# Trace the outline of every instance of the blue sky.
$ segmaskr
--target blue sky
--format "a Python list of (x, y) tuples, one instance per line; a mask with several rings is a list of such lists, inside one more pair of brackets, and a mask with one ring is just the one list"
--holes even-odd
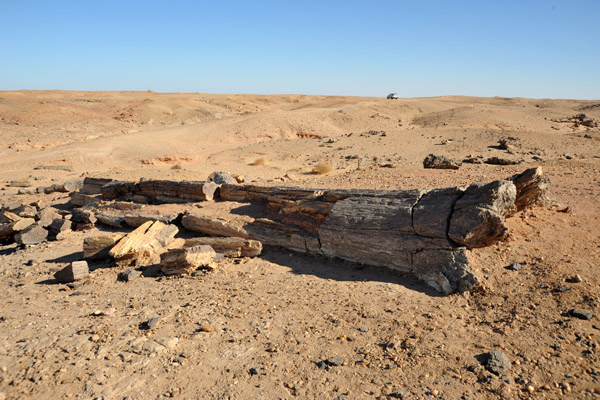
[(600, 0), (538, 1), (534, 0), (502, 1), (376, 1), (155, 1), (85, 1), (56, 1), (0, 0), (0, 90), (33, 89), (98, 90), (153, 90), (161, 92), (244, 93), (274, 94), (283, 93), (370, 96), (382, 96), (395, 91), (402, 97), (449, 95), (503, 96), (600, 99)]

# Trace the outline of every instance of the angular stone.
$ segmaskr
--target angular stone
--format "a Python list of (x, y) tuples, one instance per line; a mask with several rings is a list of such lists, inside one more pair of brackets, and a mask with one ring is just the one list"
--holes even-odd
[(232, 175), (227, 172), (217, 171), (219, 172), (214, 172), (209, 175), (208, 180), (209, 182), (213, 182), (218, 185), (227, 184), (237, 184), (238, 182)]
[(40, 243), (46, 240), (48, 236), (48, 231), (42, 227), (38, 225), (32, 225), (15, 235), (15, 242), (22, 245), (31, 245)]
[(31, 184), (28, 180), (24, 179), (20, 179), (22, 180), (15, 180), (10, 182), (9, 185), (9, 186), (14, 187), (20, 187), (24, 188), (32, 186), (31, 185)]
[(86, 261), (74, 261), (70, 265), (55, 273), (54, 276), (59, 282), (63, 283), (67, 283), (79, 280), (89, 275), (89, 270), (88, 265)]
[(207, 245), (201, 245), (188, 248), (189, 249), (176, 249), (167, 251), (161, 255), (161, 270), (167, 275), (173, 275), (190, 274), (200, 267), (203, 267), (211, 269), (211, 264), (215, 259), (216, 253), (212, 247)]
[(235, 237), (198, 237), (185, 240), (183, 247), (187, 248), (202, 245), (210, 245), (217, 253), (221, 253), (226, 257), (254, 257), (260, 255), (263, 247), (260, 241)]
[(107, 235), (85, 238), (83, 244), (84, 258), (96, 260), (110, 258), (110, 251), (115, 245), (123, 236), (122, 234), (111, 234)]
[(574, 317), (585, 320), (591, 320), (593, 316), (593, 312), (590, 310), (583, 309), (579, 308), (574, 308), (576, 309), (571, 310), (570, 314)]
[(43, 227), (47, 227), (51, 225), (55, 219), (61, 218), (60, 217), (60, 216), (55, 209), (51, 207), (47, 207), (39, 211), (38, 215), (39, 219), (38, 224), (39, 225)]
[(499, 375), (504, 372), (511, 368), (511, 363), (507, 356), (501, 351), (491, 351), (486, 354), (485, 368), (489, 371), (497, 375)]
[(36, 217), (38, 212), (36, 207), (29, 205), (24, 205), (15, 210), (15, 213), (19, 216), (23, 218), (34, 218)]
[(461, 166), (461, 162), (456, 160), (451, 160), (444, 156), (440, 156), (432, 154), (430, 154), (424, 159), (423, 164), (424, 168), (435, 169), (457, 169)]
[(505, 217), (513, 214), (516, 209), (515, 203), (517, 191), (512, 181), (502, 180), (483, 185), (470, 185), (461, 198), (456, 201), (449, 225), (448, 237), (455, 242), (468, 248), (483, 247), (504, 239), (508, 233), (508, 229), (505, 224)]
[(143, 272), (133, 269), (127, 269), (127, 270), (119, 274), (119, 280), (125, 282), (129, 282), (140, 277), (142, 273)]

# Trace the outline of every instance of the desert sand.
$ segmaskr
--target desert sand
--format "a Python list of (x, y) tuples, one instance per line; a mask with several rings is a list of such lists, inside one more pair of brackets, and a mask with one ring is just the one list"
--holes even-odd
[[(81, 257), (83, 238), (101, 234), (102, 226), (31, 246), (3, 243), (0, 247), (0, 399), (148, 399), (174, 397), (185, 399), (517, 399), (528, 398), (567, 399), (600, 398), (600, 227), (600, 128), (579, 124), (567, 119), (583, 112), (593, 121), (600, 121), (600, 101), (505, 98), (446, 97), (402, 99), (289, 95), (215, 95), (194, 93), (21, 91), (0, 93), (0, 203), (4, 205), (39, 201), (58, 207), (69, 202), (68, 193), (21, 193), (12, 181), (26, 181), (34, 188), (92, 177), (132, 180), (140, 179), (205, 180), (212, 171), (227, 171), (244, 177), (246, 183), (321, 188), (362, 189), (430, 189), (493, 181), (539, 166), (549, 175), (551, 204), (523, 211), (508, 220), (510, 236), (496, 245), (469, 251), (469, 258), (483, 280), (477, 290), (445, 297), (412, 277), (389, 270), (266, 247), (259, 258), (225, 259), (213, 272), (181, 277), (146, 275), (130, 282), (117, 281), (122, 268), (98, 264), (86, 279), (67, 285), (56, 283), (53, 273)], [(520, 162), (514, 165), (464, 164), (457, 170), (423, 169), (423, 159), (431, 153), (455, 159), (499, 157)], [(511, 362), (511, 368), (497, 376), (480, 365), (481, 354), (501, 350)], [(590, 321), (573, 317), (569, 312), (576, 307), (594, 312)], [(161, 319), (153, 329), (141, 329), (153, 316)], [(508, 151), (497, 145), (504, 138), (510, 145)], [(506, 269), (513, 263), (521, 263), (521, 270)], [(65, 169), (35, 169), (43, 165)]]

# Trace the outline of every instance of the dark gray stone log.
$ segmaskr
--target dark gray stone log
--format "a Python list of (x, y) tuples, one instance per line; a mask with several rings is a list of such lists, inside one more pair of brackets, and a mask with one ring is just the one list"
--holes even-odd
[[(297, 251), (324, 255), (372, 265), (383, 266), (413, 274), (443, 293), (466, 290), (476, 285), (477, 279), (468, 262), (466, 249), (490, 245), (506, 237), (507, 233), (505, 218), (524, 208), (542, 203), (546, 200), (547, 178), (538, 167), (504, 180), (497, 181), (484, 185), (472, 185), (467, 188), (450, 188), (427, 191), (411, 190), (384, 191), (376, 190), (332, 190), (224, 184), (219, 188), (219, 200), (250, 203), (251, 207), (240, 207), (245, 213), (210, 215), (185, 214), (181, 223), (186, 229), (209, 235), (238, 237), (257, 240), (264, 244), (280, 246)], [(172, 201), (207, 200), (203, 182), (142, 181), (138, 183), (113, 183), (101, 186), (105, 193), (142, 195), (154, 201)]]
[(505, 217), (513, 214), (516, 209), (515, 203), (517, 191), (515, 185), (510, 181), (497, 181), (484, 185), (470, 185), (461, 198), (456, 201), (449, 224), (448, 237), (456, 243), (470, 248), (486, 246), (505, 238), (508, 231), (505, 225)]

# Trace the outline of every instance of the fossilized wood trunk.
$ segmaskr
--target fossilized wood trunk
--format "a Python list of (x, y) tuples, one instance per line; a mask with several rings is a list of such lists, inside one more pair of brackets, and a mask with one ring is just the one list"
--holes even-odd
[(262, 245), (260, 241), (236, 237), (198, 237), (194, 238), (186, 239), (183, 244), (183, 248), (187, 248), (202, 245), (210, 245), (216, 252), (221, 253), (226, 257), (255, 257), (260, 255), (262, 250)]
[(208, 245), (200, 245), (189, 248), (169, 250), (161, 255), (161, 270), (167, 275), (176, 275), (189, 274), (201, 267), (210, 269), (214, 269), (214, 265), (211, 263), (215, 260), (216, 254), (213, 248)]
[[(297, 251), (324, 255), (372, 265), (383, 266), (413, 274), (441, 292), (448, 293), (458, 290), (467, 290), (477, 283), (477, 278), (468, 262), (467, 249), (489, 245), (505, 238), (507, 234), (505, 219), (519, 210), (544, 202), (548, 181), (541, 168), (531, 169), (507, 179), (465, 188), (449, 188), (426, 191), (412, 190), (381, 191), (375, 190), (327, 190), (223, 184), (217, 194), (222, 201), (249, 203), (261, 206), (259, 215), (200, 215), (189, 213), (183, 216), (181, 224), (187, 229), (215, 236), (231, 236), (258, 240), (263, 244), (280, 246)], [(100, 188), (102, 195), (129, 196), (136, 193), (155, 198), (159, 195), (182, 200), (188, 199), (196, 201), (201, 199), (201, 183), (190, 182), (150, 181), (135, 183), (111, 183)]]
[(122, 239), (109, 251), (109, 255), (114, 258), (117, 264), (124, 265), (135, 263), (139, 265), (149, 265), (153, 262), (157, 260), (163, 250), (174, 238), (178, 231), (177, 225), (167, 225), (159, 221), (148, 221), (137, 228)]
[(33, 218), (21, 218), (16, 221), (0, 225), (0, 240), (5, 240), (13, 237), (17, 234), (30, 226), (36, 222)]

